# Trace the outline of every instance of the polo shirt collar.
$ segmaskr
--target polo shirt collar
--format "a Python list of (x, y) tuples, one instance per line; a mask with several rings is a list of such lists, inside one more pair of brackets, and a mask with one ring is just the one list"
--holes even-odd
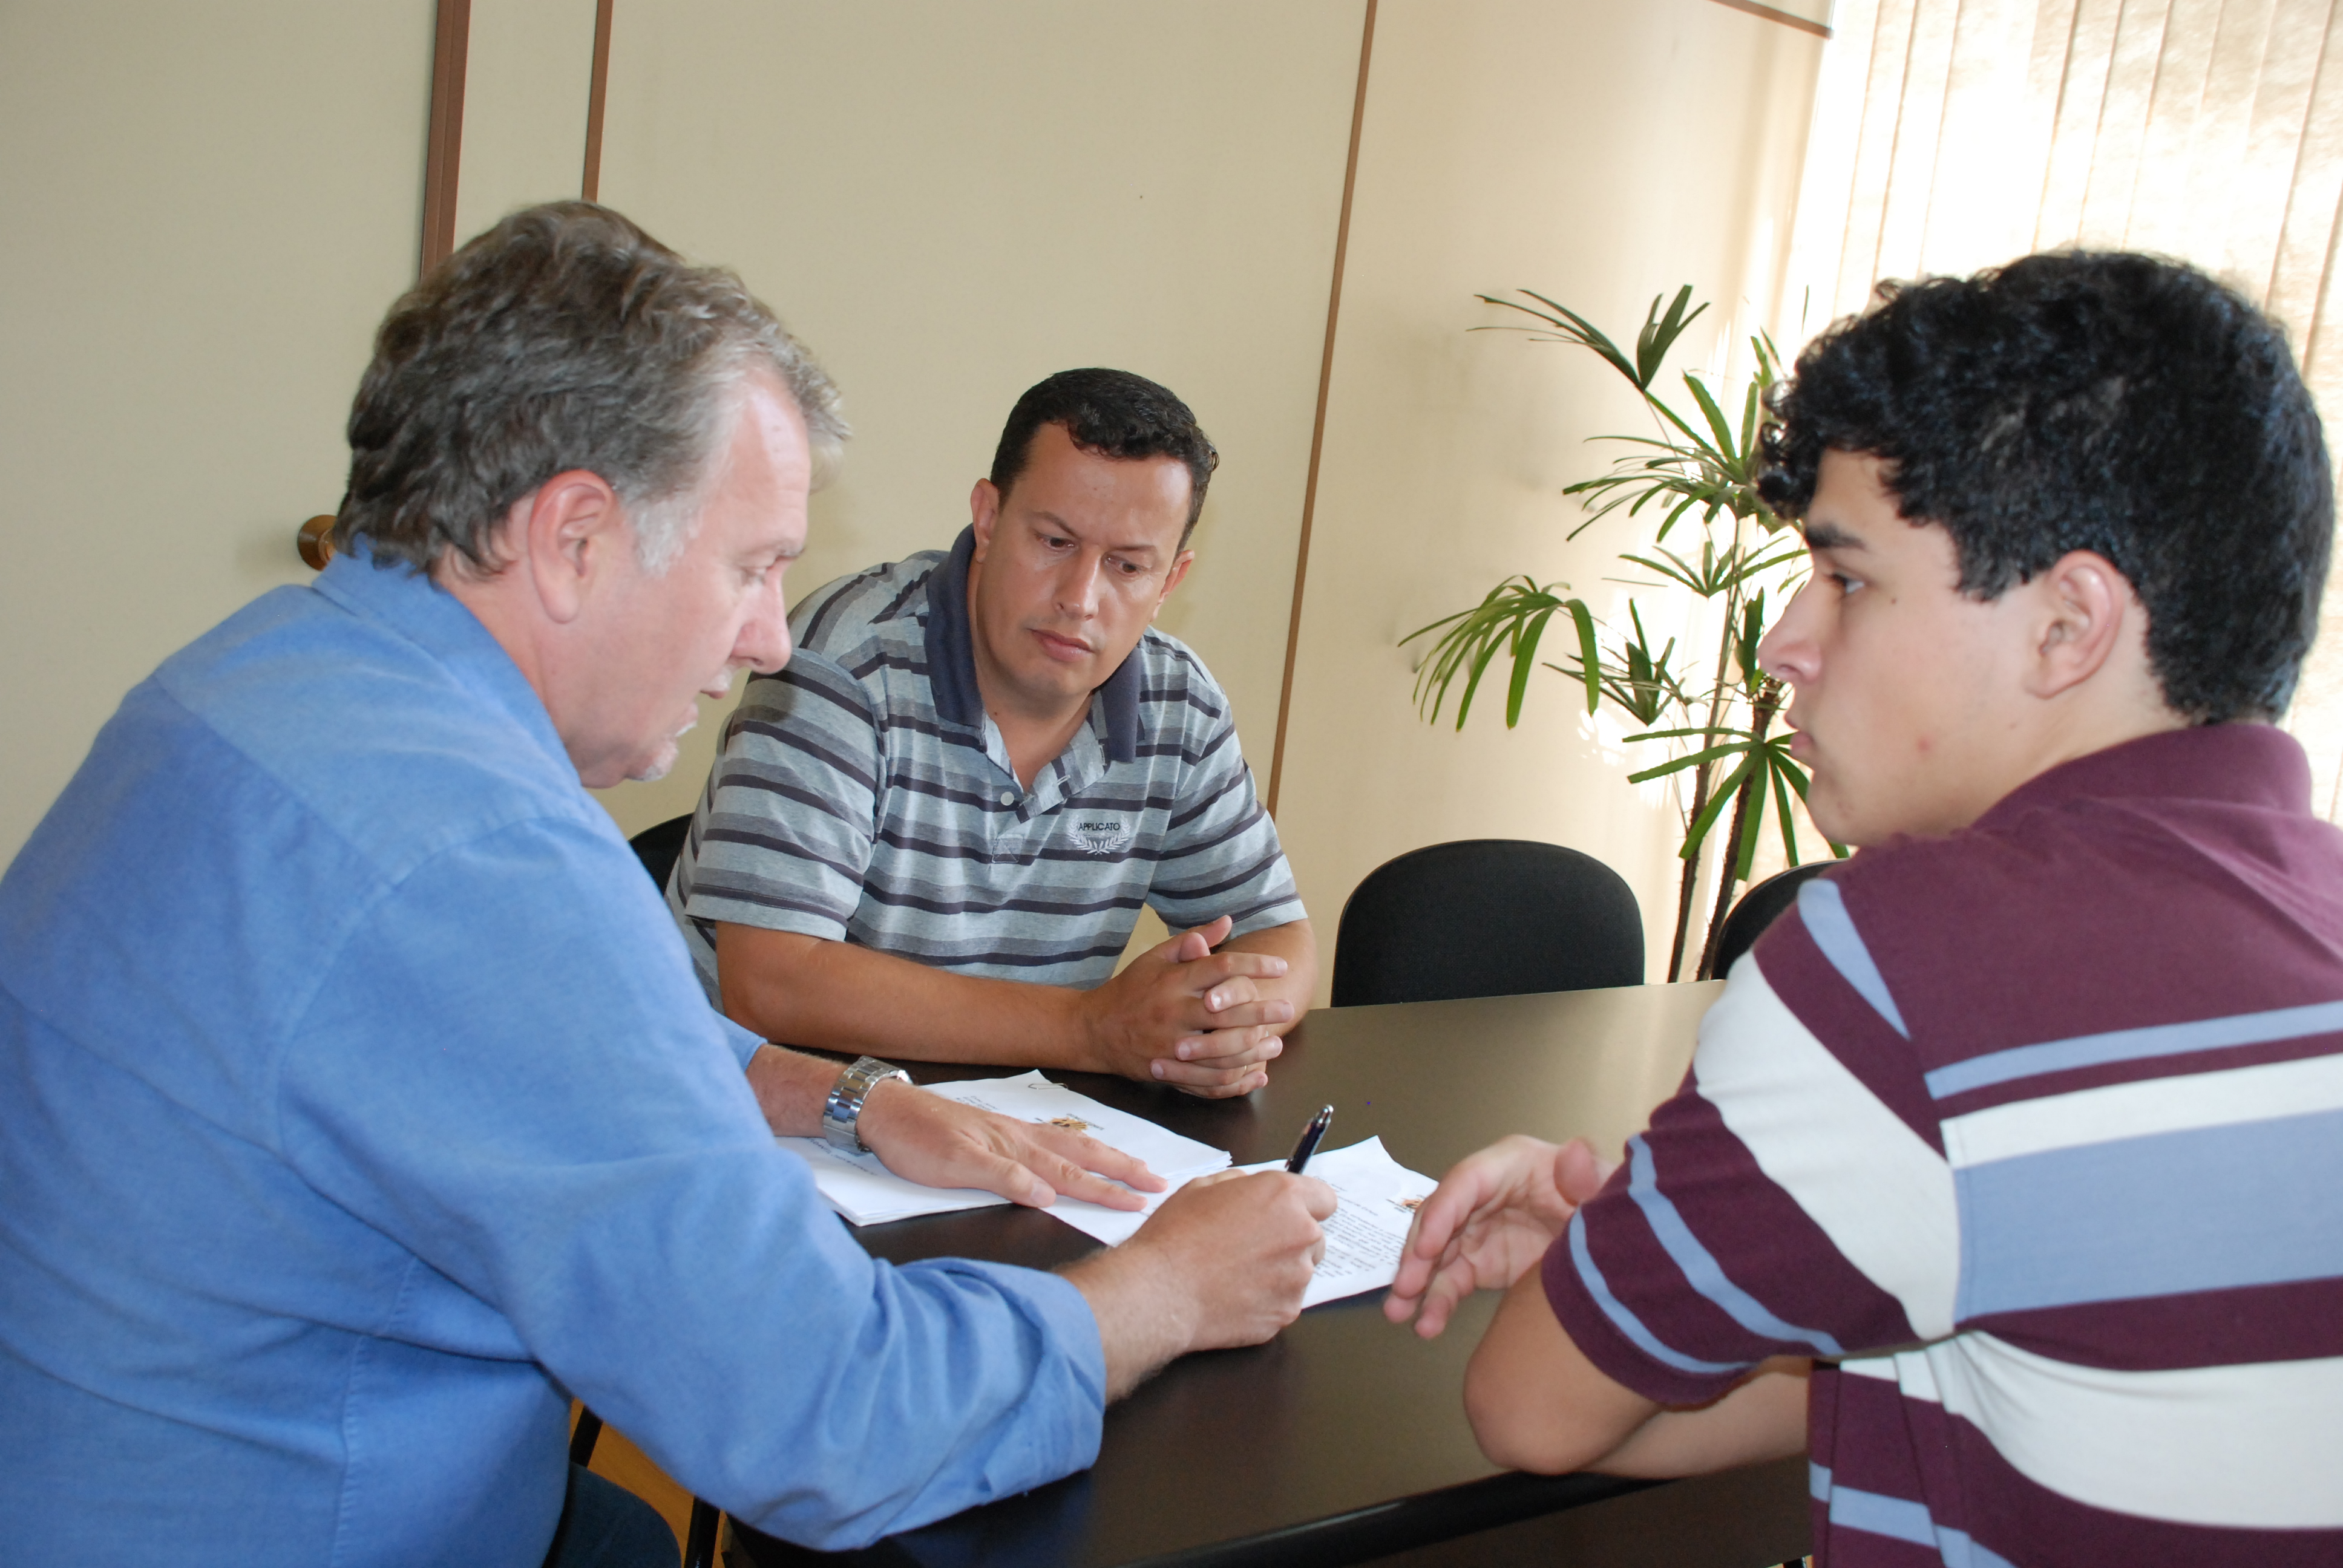
[(502, 646), (463, 602), (437, 584), (428, 575), (404, 563), (375, 564), (363, 540), (335, 555), (312, 583), (313, 589), (348, 612), (384, 626), (424, 649), (463, 685), (510, 715), (548, 755), (569, 766), (568, 755), (538, 695)]
[(2141, 737), (2054, 767), (2012, 790), (1980, 818), (1977, 826), (1991, 827), (2024, 812), (2090, 799), (2162, 798), (2206, 800), (2302, 815), (2310, 813), (2311, 780), (2308, 758), (2295, 738), (2269, 723), (2237, 722), (2194, 727)]
[[(929, 575), (926, 635), (929, 677), (933, 703), (940, 719), (981, 733), (986, 720), (976, 676), (968, 606), (968, 581), (975, 543), (972, 525), (962, 529), (945, 561)], [(1104, 748), (1110, 762), (1131, 762), (1137, 758), (1140, 699), (1144, 668), (1137, 647), (1094, 693), (1093, 717), (1104, 725)]]

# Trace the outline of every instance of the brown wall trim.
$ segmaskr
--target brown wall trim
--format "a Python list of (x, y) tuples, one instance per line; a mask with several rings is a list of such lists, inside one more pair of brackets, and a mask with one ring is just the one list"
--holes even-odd
[(1273, 817), (1278, 808), (1291, 709), (1331, 381), (1378, 0), (1367, 0), (1364, 11), (1358, 72), (1330, 291), (1329, 305), (1297, 552), (1278, 714), (1265, 807)]
[(612, 20), (615, 0), (598, 0), (580, 196), (587, 201), (598, 201), (603, 141)]
[(1751, 0), (1713, 0), (1715, 4), (1808, 33), (1826, 40), (1833, 36), (1832, 29), (1828, 25)]
[(437, 0), (434, 64), (426, 163), (419, 272), (427, 272), (453, 251), (470, 10), (470, 0)]

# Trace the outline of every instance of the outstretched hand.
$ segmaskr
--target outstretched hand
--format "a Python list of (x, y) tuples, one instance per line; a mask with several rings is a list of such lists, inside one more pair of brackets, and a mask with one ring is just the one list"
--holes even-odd
[(1287, 975), (1287, 960), (1271, 953), (1222, 949), (1233, 922), (1224, 916), (1208, 925), (1181, 933), (1141, 954), (1117, 975), (1083, 997), (1093, 1052), (1104, 1071), (1164, 1082), (1202, 1096), (1222, 1097), (1244, 1094), (1266, 1083), (1265, 1063), (1282, 1052), (1282, 1034), (1297, 1015), (1293, 1002), (1264, 994), (1260, 983)]
[(1416, 1212), (1397, 1276), (1384, 1303), (1385, 1315), (1394, 1323), (1414, 1320), (1418, 1335), (1434, 1338), (1445, 1328), (1457, 1302), (1477, 1289), (1507, 1289), (1539, 1261), (1581, 1205), (1601, 1190), (1618, 1162), (1601, 1160), (1582, 1139), (1558, 1145), (1515, 1134), (1468, 1157), (1452, 1169)]
[(1024, 1122), (890, 1081), (876, 1085), (865, 1101), (857, 1127), (863, 1141), (890, 1170), (909, 1180), (937, 1188), (972, 1188), (991, 1191), (1026, 1207), (1046, 1208), (1062, 1194), (1115, 1209), (1135, 1211), (1144, 1205), (1136, 1191), (1161, 1191), (1167, 1184), (1141, 1161), (1092, 1138), (1059, 1127)]

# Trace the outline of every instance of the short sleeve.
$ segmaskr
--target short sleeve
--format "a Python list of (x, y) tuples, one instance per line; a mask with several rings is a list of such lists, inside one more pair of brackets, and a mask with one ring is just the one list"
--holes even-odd
[(687, 886), (679, 890), (686, 916), (842, 940), (860, 900), (873, 850), (881, 750), (878, 719), (865, 689), (831, 658), (801, 650), (781, 673), (752, 681), (731, 723), (702, 807)]
[(1228, 915), (1235, 936), (1296, 921), (1307, 917), (1272, 821), (1260, 801), (1224, 698), (1197, 668), (1191, 675), (1205, 702), (1191, 699), (1182, 709), (1192, 718), (1176, 742), (1183, 750), (1182, 788), (1168, 819), (1161, 852), (1147, 903), (1174, 930), (1191, 929)]
[(1614, 1381), (1664, 1404), (1696, 1403), (1715, 1397), (1757, 1362), (1776, 1354), (1835, 1358), (1908, 1344), (1948, 1329), (1959, 1242), (1950, 1174), (1940, 1152), (1896, 1111), (1876, 1081), (1910, 1073), (1908, 1060), (1855, 1059), (1846, 1040), (1835, 1050), (1775, 990), (1759, 960), (1803, 981), (1814, 979), (1796, 961), (1814, 947), (1795, 919), (1785, 919), (1755, 954), (1736, 964), (1725, 992), (1704, 1020), (1692, 1073), (1626, 1148), (1624, 1164), (1546, 1254), (1543, 1281), (1555, 1314), (1582, 1352)]

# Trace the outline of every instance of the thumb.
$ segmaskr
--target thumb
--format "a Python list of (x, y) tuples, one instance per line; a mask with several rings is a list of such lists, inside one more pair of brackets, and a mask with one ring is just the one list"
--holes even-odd
[(1574, 1206), (1582, 1205), (1598, 1194), (1616, 1167), (1616, 1162), (1602, 1161), (1583, 1139), (1572, 1139), (1558, 1154), (1555, 1168), (1555, 1184), (1562, 1196)]
[[(1203, 926), (1195, 928), (1184, 934), (1182, 940), (1182, 957), (1201, 958), (1226, 940), (1233, 925), (1233, 917), (1224, 915)], [(1190, 953), (1188, 944), (1192, 940), (1201, 940), (1202, 945)]]

